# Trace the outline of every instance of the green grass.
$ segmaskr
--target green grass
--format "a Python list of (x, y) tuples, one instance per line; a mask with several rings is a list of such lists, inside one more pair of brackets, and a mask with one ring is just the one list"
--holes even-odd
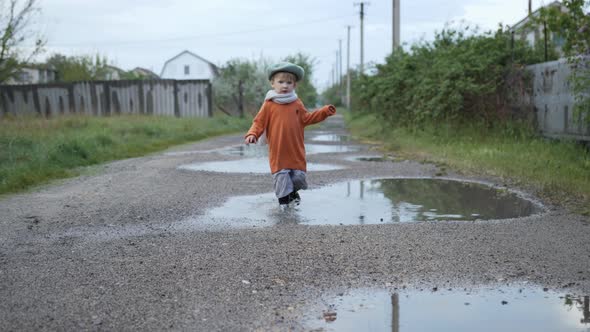
[(400, 128), (383, 128), (375, 117), (366, 114), (358, 116), (347, 116), (347, 120), (354, 135), (370, 140), (380, 142), (386, 151), (392, 151), (404, 158), (437, 164), (466, 174), (475, 175), (491, 176), (503, 179), (508, 184), (531, 188), (548, 201), (564, 205), (578, 213), (590, 214), (590, 152), (582, 146), (574, 142), (547, 140), (517, 126), (511, 128), (489, 129), (479, 126), (465, 127), (433, 126), (416, 130)]
[(86, 116), (66, 116), (51, 119), (31, 118), (0, 118), (0, 194), (19, 192), (51, 180), (74, 176), (80, 174), (80, 167), (93, 165), (113, 160), (139, 156), (165, 149), (171, 146), (199, 140), (217, 135), (246, 130), (251, 123), (251, 119), (242, 119), (224, 116), (218, 116), (211, 118), (184, 118), (145, 116), (92, 117)]

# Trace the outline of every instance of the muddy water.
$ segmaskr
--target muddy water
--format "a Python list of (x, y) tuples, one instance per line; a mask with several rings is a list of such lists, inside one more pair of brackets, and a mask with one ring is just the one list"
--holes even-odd
[(392, 162), (396, 159), (390, 156), (376, 155), (359, 155), (357, 156), (350, 156), (345, 158), (346, 160), (351, 161), (376, 162)]
[(454, 332), (471, 331), (590, 331), (589, 297), (564, 294), (541, 288), (531, 288), (507, 287), (496, 289), (481, 289), (470, 291), (442, 290), (390, 292), (386, 290), (357, 290), (316, 301), (306, 312), (306, 325), (310, 330), (317, 329), (324, 331), (450, 331)]
[(505, 189), (497, 189), (484, 184), (443, 179), (419, 178), (394, 178), (388, 179), (358, 180), (339, 183), (313, 190), (301, 191), (302, 202), (298, 205), (292, 204), (286, 209), (279, 208), (277, 200), (273, 193), (232, 197), (221, 206), (211, 210), (204, 216), (193, 220), (195, 225), (211, 227), (215, 226), (232, 227), (264, 227), (289, 223), (295, 223), (307, 225), (347, 225), (393, 223), (423, 221), (459, 220), (466, 221), (513, 218), (527, 216), (541, 211), (541, 207), (533, 202)]

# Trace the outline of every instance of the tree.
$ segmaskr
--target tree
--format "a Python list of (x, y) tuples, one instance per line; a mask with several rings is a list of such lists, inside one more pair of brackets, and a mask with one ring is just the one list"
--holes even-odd
[(541, 9), (540, 16), (537, 21), (546, 23), (549, 29), (560, 32), (564, 38), (564, 44), (562, 48), (564, 53), (572, 67), (572, 73), (570, 77), (571, 86), (573, 91), (576, 102), (574, 110), (590, 123), (590, 96), (587, 91), (590, 91), (590, 16), (587, 11), (590, 6), (590, 0), (563, 0), (562, 3), (567, 9), (567, 11), (562, 11), (554, 7), (546, 7)]
[(540, 16), (536, 21), (539, 23), (545, 22), (550, 30), (558, 32), (563, 35), (565, 40), (562, 50), (567, 57), (582, 55), (590, 55), (590, 16), (586, 12), (590, 4), (590, 0), (563, 0), (562, 5), (566, 7), (568, 11), (562, 11), (557, 7), (543, 7), (540, 11)]
[[(215, 106), (222, 111), (230, 115), (241, 115), (248, 114), (255, 115), (258, 111), (263, 102), (266, 92), (271, 88), (268, 77), (268, 69), (270, 68), (271, 60), (262, 58), (257, 61), (239, 59), (231, 59), (221, 68), (219, 77), (215, 78), (212, 83), (213, 87), (213, 98)], [(284, 61), (288, 61), (296, 64), (304, 68), (305, 72), (304, 78), (297, 83), (296, 93), (308, 108), (314, 108), (317, 101), (317, 92), (311, 81), (313, 70), (314, 61), (308, 56), (299, 53), (284, 58)]]
[(315, 60), (311, 58), (307, 55), (300, 53), (296, 53), (298, 54), (287, 56), (284, 61), (290, 62), (298, 65), (304, 68), (305, 74), (303, 79), (297, 83), (296, 92), (298, 96), (303, 102), (308, 109), (312, 109), (316, 106), (318, 99), (318, 95), (316, 89), (311, 82), (311, 79), (313, 75), (313, 71), (315, 64)]
[(216, 107), (226, 113), (232, 115), (238, 115), (242, 116), (246, 113), (253, 115), (259, 110), (266, 92), (270, 87), (266, 73), (268, 66), (268, 61), (262, 59), (257, 62), (240, 59), (231, 59), (221, 68), (219, 76), (213, 80), (213, 99)]
[(101, 80), (105, 79), (108, 68), (108, 59), (97, 54), (94, 56), (90, 55), (68, 56), (60, 54), (54, 54), (45, 62), (57, 71), (57, 80), (62, 82)]
[[(40, 11), (35, 5), (38, 0), (0, 0), (0, 83), (4, 82), (16, 73), (35, 56), (42, 52), (42, 49), (45, 42), (42, 38), (35, 36), (33, 32), (29, 30), (32, 18)], [(34, 42), (32, 47), (27, 52), (24, 45), (32, 38)]]
[(377, 64), (375, 75), (362, 75), (353, 81), (353, 109), (374, 112), (384, 124), (414, 128), (420, 128), (424, 125), (446, 123), (461, 125), (467, 123), (484, 123), (488, 126), (499, 125), (515, 117), (509, 101), (516, 92), (508, 86), (507, 78), (520, 71), (522, 67), (534, 59), (534, 51), (523, 41), (511, 42), (511, 34), (508, 27), (499, 26), (498, 30), (479, 33), (477, 28), (463, 27), (455, 28), (450, 26), (436, 33), (434, 41), (430, 42), (423, 41), (412, 45), (410, 50), (399, 49), (389, 55), (384, 64)]

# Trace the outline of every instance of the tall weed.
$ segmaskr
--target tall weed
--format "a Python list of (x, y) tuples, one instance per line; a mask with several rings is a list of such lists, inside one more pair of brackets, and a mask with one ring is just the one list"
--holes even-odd
[(429, 123), (419, 127), (391, 127), (378, 120), (376, 114), (365, 114), (347, 117), (353, 134), (373, 140), (380, 140), (386, 150), (395, 152), (400, 158), (415, 159), (449, 167), (464, 173), (502, 178), (512, 183), (536, 188), (543, 197), (551, 201), (568, 204), (582, 212), (589, 213), (590, 199), (590, 151), (575, 142), (550, 140), (538, 137), (528, 125), (514, 122), (502, 126), (488, 127), (482, 123), (460, 126), (448, 124)]
[(212, 136), (247, 129), (250, 120), (223, 116), (211, 118), (181, 118), (145, 116), (120, 116), (104, 118), (81, 116), (66, 116), (52, 119), (28, 118), (5, 118), (0, 121), (0, 194), (19, 191), (50, 180), (77, 174), (76, 168), (118, 159), (138, 156), (163, 149), (173, 145), (198, 140)]

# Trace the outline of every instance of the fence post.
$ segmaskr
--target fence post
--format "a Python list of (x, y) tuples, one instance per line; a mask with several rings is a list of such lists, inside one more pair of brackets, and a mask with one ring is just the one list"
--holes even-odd
[(212, 86), (211, 82), (209, 82), (206, 89), (207, 89), (207, 94), (208, 100), (207, 104), (208, 110), (208, 116), (211, 117), (213, 116), (212, 99)]
[(106, 116), (110, 116), (112, 112), (111, 111), (111, 95), (110, 86), (107, 84), (104, 85), (105, 106), (105, 110), (104, 115)]
[(178, 87), (177, 82), (178, 81), (174, 80), (173, 85), (174, 103), (174, 114), (176, 117), (180, 117), (180, 111), (178, 93)]
[(32, 90), (33, 94), (33, 101), (35, 110), (40, 116), (44, 116), (40, 104), (38, 92), (38, 88), (37, 86), (33, 86)]

